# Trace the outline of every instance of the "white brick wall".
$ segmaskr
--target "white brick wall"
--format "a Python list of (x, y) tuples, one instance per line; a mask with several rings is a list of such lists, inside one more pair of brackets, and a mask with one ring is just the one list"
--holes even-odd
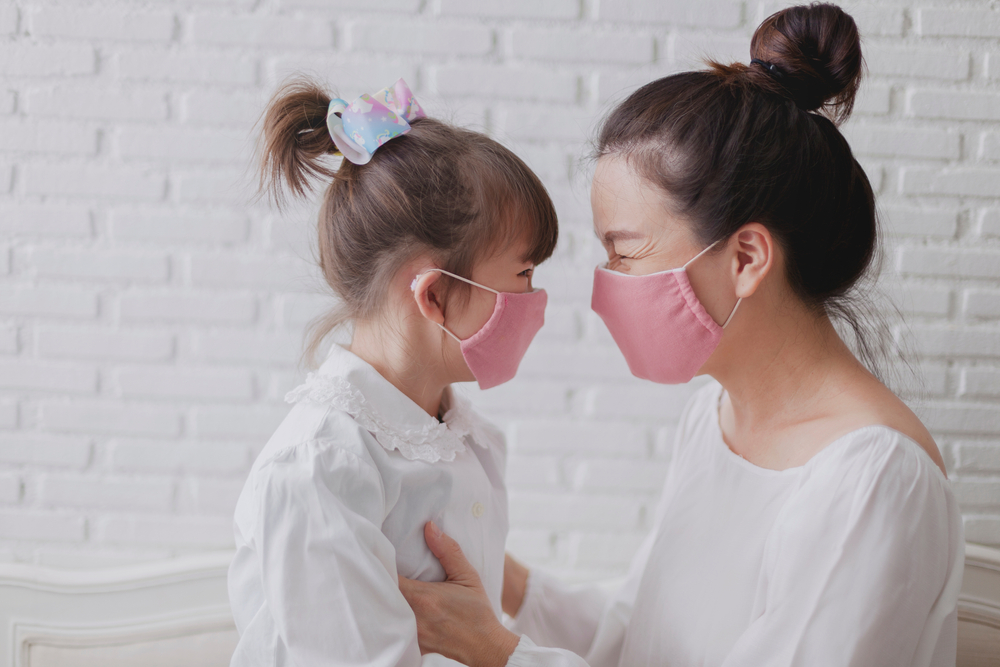
[[(650, 523), (673, 429), (690, 387), (660, 387), (634, 380), (589, 303), (591, 269), (601, 256), (590, 231), (585, 152), (596, 122), (616, 100), (647, 80), (697, 65), (701, 56), (748, 60), (749, 36), (762, 17), (783, 5), (755, 0), (212, 0), (73, 2), (69, 0), (9, 0), (0, 7), (0, 558), (78, 566), (139, 560), (231, 544), (231, 510), (253, 456), (286, 412), (281, 396), (303, 375), (297, 365), (305, 323), (331, 304), (311, 264), (314, 206), (281, 215), (252, 201), (251, 130), (276, 82), (296, 69), (315, 72), (348, 97), (406, 78), (429, 111), (487, 131), (524, 156), (549, 186), (562, 219), (562, 246), (536, 279), (550, 294), (548, 322), (513, 383), (472, 397), (505, 428), (510, 438), (511, 548), (528, 560), (582, 575), (621, 572)], [(890, 256), (886, 286), (906, 314), (908, 326), (896, 334), (916, 351), (925, 386), (911, 399), (943, 447), (972, 540), (1000, 545), (1000, 11), (982, 3), (907, 0), (847, 4), (862, 26), (870, 73), (846, 132), (880, 191)]]

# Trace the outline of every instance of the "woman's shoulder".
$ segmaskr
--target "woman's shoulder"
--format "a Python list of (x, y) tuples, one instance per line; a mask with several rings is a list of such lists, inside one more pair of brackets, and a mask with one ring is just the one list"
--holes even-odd
[(871, 425), (854, 430), (826, 447), (803, 466), (798, 491), (792, 505), (796, 505), (812, 517), (802, 516), (803, 520), (814, 521), (825, 516), (834, 521), (850, 522), (863, 518), (870, 521), (880, 517), (888, 523), (905, 524), (908, 519), (912, 519), (911, 525), (924, 524), (933, 516), (943, 530), (950, 530), (949, 525), (960, 520), (956, 501), (947, 479), (923, 447), (906, 434), (884, 425)]
[(844, 378), (842, 385), (844, 389), (827, 403), (828, 420), (835, 423), (853, 425), (857, 428), (868, 425), (879, 425), (910, 441), (924, 451), (940, 470), (944, 471), (944, 461), (933, 437), (910, 407), (883, 383), (866, 370)]
[(813, 572), (818, 561), (832, 559), (858, 569), (885, 573), (879, 585), (895, 585), (889, 573), (910, 572), (942, 584), (956, 567), (960, 568), (965, 535), (958, 503), (944, 475), (919, 444), (903, 434), (886, 426), (877, 425), (860, 428), (834, 442), (804, 465), (795, 490), (788, 497), (775, 521), (769, 540), (767, 560), (774, 573), (798, 563), (806, 571)]
[(809, 460), (803, 467), (806, 480), (822, 480), (835, 478), (840, 475), (850, 474), (851, 483), (843, 486), (861, 487), (890, 480), (920, 480), (946, 487), (947, 481), (943, 473), (924, 448), (908, 435), (886, 425), (870, 425), (855, 429), (829, 444)]

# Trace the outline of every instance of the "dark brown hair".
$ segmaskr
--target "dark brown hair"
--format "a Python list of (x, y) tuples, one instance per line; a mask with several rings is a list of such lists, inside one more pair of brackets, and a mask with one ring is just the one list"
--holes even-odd
[[(286, 187), (290, 194), (301, 197), (310, 192), (315, 181), (328, 181), (319, 216), (319, 263), (326, 281), (340, 299), (342, 306), (313, 325), (305, 356), (310, 362), (326, 335), (343, 322), (376, 317), (381, 311), (389, 284), (404, 263), (421, 253), (428, 253), (441, 268), (469, 279), (474, 263), (526, 237), (529, 250), (525, 260), (537, 264), (551, 256), (557, 241), (557, 219), (553, 204), (538, 177), (511, 151), (484, 135), (431, 118), (414, 119), (409, 132), (380, 146), (368, 164), (358, 166), (345, 159), (337, 166), (330, 158), (337, 154), (325, 121), (331, 96), (311, 80), (299, 76), (280, 88), (265, 111), (260, 149), (262, 190), (281, 203)], [(446, 285), (466, 295), (467, 284), (444, 277)]]
[(847, 323), (856, 332), (859, 355), (870, 366), (878, 366), (875, 349), (865, 340), (866, 322), (858, 316), (853, 289), (870, 271), (877, 256), (878, 225), (873, 191), (868, 179), (837, 126), (849, 117), (862, 75), (863, 63), (858, 30), (853, 18), (831, 3), (789, 7), (765, 19), (751, 40), (751, 65), (708, 63), (708, 70), (681, 73), (646, 84), (611, 112), (599, 133), (596, 156), (623, 155), (642, 177), (662, 189), (705, 246), (728, 237), (748, 222), (759, 222), (769, 229), (785, 250), (787, 281), (804, 302)]

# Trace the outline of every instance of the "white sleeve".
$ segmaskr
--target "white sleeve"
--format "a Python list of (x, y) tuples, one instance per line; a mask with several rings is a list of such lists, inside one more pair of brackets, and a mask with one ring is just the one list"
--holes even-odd
[(525, 598), (510, 630), (522, 634), (521, 642), (508, 662), (508, 667), (618, 667), (625, 636), (631, 617), (639, 587), (653, 546), (659, 532), (670, 495), (670, 477), (677, 467), (672, 464), (678, 456), (676, 448), (685, 435), (693, 405), (709, 399), (720, 391), (715, 383), (714, 388), (704, 387), (689, 400), (682, 413), (674, 439), (669, 470), (657, 507), (652, 528), (633, 559), (623, 585), (610, 597), (599, 587), (569, 587), (543, 574), (536, 578), (533, 570), (529, 577)]
[[(415, 617), (398, 588), (394, 548), (380, 530), (385, 505), (381, 479), (376, 469), (353, 453), (320, 443), (306, 443), (285, 451), (258, 473), (260, 506), (255, 536), (260, 553), (263, 591), (289, 664), (392, 667), (421, 665), (417, 642)], [(287, 663), (275, 655), (275, 664)]]
[[(658, 532), (664, 511), (666, 494), (662, 494), (653, 527), (634, 557), (623, 583), (609, 595), (607, 587), (594, 584), (570, 586), (534, 568), (530, 571), (522, 604), (509, 629), (522, 636), (522, 641), (508, 665), (520, 667), (535, 666), (560, 667), (564, 665), (589, 665), (593, 667), (617, 667), (641, 579)], [(585, 661), (578, 656), (587, 656)]]
[(514, 653), (509, 657), (506, 667), (590, 667), (586, 661), (574, 652), (565, 649), (542, 647), (537, 646), (527, 635), (522, 635)]
[(934, 463), (912, 444), (873, 429), (870, 436), (848, 447), (849, 464), (816, 466), (816, 477), (804, 483), (798, 495), (779, 519), (781, 527), (766, 552), (762, 587), (767, 587), (753, 621), (723, 662), (723, 667), (755, 667), (905, 665), (916, 667), (941, 664), (938, 659), (949, 651), (954, 665), (956, 601), (961, 583), (963, 538), (961, 520), (955, 498)]
[(528, 636), (534, 643), (548, 647), (566, 649), (584, 656), (592, 643), (608, 598), (607, 594), (597, 586), (568, 586), (536, 568), (532, 568), (528, 578), (523, 602), (510, 627), (513, 632)]

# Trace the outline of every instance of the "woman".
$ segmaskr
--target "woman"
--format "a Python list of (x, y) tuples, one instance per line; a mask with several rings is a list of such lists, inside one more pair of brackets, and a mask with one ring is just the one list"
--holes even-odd
[(636, 375), (659, 382), (685, 382), (698, 373), (715, 378), (689, 401), (680, 424), (654, 529), (636, 558), (624, 588), (606, 601), (593, 591), (571, 591), (507, 558), (503, 608), (516, 619), (511, 633), (490, 612), (475, 575), (453, 542), (430, 524), (424, 535), (449, 574), (447, 583), (400, 582), (417, 615), (421, 646), (474, 666), (797, 665), (954, 665), (956, 642), (956, 604), (963, 561), (962, 522), (935, 442), (914, 414), (853, 355), (830, 323), (834, 314), (863, 330), (848, 304), (879, 250), (873, 190), (836, 125), (849, 116), (862, 71), (860, 41), (854, 20), (832, 4), (787, 8), (764, 21), (751, 40), (752, 62), (669, 76), (641, 88), (611, 113), (600, 133), (592, 195), (595, 230), (608, 251), (608, 265), (595, 271), (593, 307), (604, 320)]

